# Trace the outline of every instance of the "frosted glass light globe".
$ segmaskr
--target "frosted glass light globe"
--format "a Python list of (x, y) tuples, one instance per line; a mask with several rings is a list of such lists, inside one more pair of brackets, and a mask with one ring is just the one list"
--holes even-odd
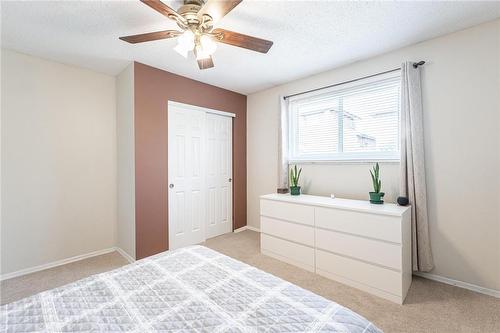
[(210, 37), (207, 35), (202, 35), (200, 39), (200, 43), (203, 49), (204, 53), (211, 55), (215, 52), (217, 47), (217, 43)]
[(178, 45), (173, 49), (184, 57), (187, 58), (188, 54), (188, 52), (193, 50), (195, 46), (195, 38), (194, 33), (190, 30), (186, 30), (183, 34), (178, 37), (177, 39)]

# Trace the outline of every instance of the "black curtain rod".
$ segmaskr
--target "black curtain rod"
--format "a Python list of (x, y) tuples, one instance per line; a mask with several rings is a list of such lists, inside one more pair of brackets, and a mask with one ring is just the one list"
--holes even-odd
[[(361, 80), (389, 73), (401, 70), (401, 68), (399, 67), (394, 69), (381, 72), (358, 78), (351, 80), (322, 87), (313, 89), (306, 91), (290, 95), (289, 95), (282, 97), (285, 99), (296, 96), (316, 91), (333, 87), (358, 81)], [(413, 63), (413, 67), (416, 68), (425, 64), (425, 61), (418, 61), (420, 62)]]

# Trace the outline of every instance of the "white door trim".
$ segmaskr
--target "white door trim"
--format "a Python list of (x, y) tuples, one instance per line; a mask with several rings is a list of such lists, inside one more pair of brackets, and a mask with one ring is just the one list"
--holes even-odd
[(168, 107), (172, 106), (190, 110), (208, 113), (216, 114), (229, 117), (236, 117), (236, 114), (228, 112), (202, 107), (187, 104), (168, 100)]

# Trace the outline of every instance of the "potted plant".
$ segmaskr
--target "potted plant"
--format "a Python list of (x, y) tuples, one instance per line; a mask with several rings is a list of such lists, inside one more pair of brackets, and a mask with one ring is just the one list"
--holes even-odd
[(379, 165), (377, 162), (376, 164), (370, 172), (372, 180), (374, 192), (369, 192), (370, 199), (370, 203), (375, 204), (383, 204), (383, 198), (385, 193), (380, 191), (381, 189), (381, 185)]
[(298, 184), (300, 176), (302, 169), (297, 170), (297, 165), (294, 166), (294, 167), (290, 169), (290, 194), (293, 195), (300, 195), (300, 188), (301, 188)]

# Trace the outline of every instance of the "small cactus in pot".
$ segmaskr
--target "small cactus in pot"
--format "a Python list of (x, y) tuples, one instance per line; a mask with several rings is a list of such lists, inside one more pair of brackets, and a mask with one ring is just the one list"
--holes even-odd
[(369, 192), (370, 199), (370, 203), (375, 204), (382, 204), (384, 203), (383, 198), (385, 194), (386, 193), (382, 192), (381, 191), (380, 169), (380, 168), (378, 163), (376, 163), (372, 170), (370, 170), (374, 192)]
[(298, 184), (302, 169), (301, 167), (298, 171), (297, 166), (298, 165), (294, 165), (294, 167), (290, 169), (290, 194), (293, 195), (300, 195), (300, 191), (301, 187)]

